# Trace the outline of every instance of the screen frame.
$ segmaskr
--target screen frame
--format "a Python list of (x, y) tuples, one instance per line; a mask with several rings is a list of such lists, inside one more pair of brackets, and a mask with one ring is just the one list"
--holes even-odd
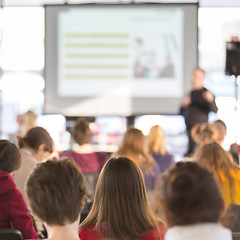
[[(178, 114), (178, 112), (180, 105), (179, 98), (143, 98), (133, 97), (131, 103), (132, 110), (131, 114), (121, 114), (109, 112), (106, 112), (102, 114), (92, 112), (92, 114), (71, 113), (63, 112), (59, 106), (54, 111), (47, 108), (47, 104), (51, 103), (51, 98), (64, 98), (65, 107), (72, 104), (77, 101), (84, 101), (89, 99), (91, 97), (60, 97), (56, 95), (50, 97), (47, 91), (49, 91), (48, 80), (49, 78), (47, 70), (48, 66), (48, 61), (51, 62), (48, 58), (48, 47), (47, 37), (48, 31), (47, 27), (48, 21), (46, 12), (48, 8), (55, 7), (64, 8), (68, 7), (72, 8), (77, 7), (88, 7), (90, 6), (102, 8), (113, 7), (141, 7), (148, 6), (152, 7), (157, 6), (178, 7), (187, 6), (196, 8), (196, 16), (195, 20), (196, 24), (195, 32), (190, 32), (191, 38), (186, 39), (186, 21), (184, 18), (184, 35), (183, 66), (183, 96), (186, 96), (189, 92), (191, 88), (191, 75), (194, 68), (198, 66), (198, 43), (199, 39), (198, 30), (198, 12), (199, 4), (195, 2), (187, 3), (157, 3), (129, 3), (115, 4), (103, 3), (105, 4), (97, 3), (71, 4), (60, 5), (62, 4), (44, 4), (45, 14), (45, 64), (44, 71), (45, 87), (44, 91), (45, 95), (44, 102), (44, 113), (49, 114), (54, 114), (58, 113), (67, 116), (89, 116), (112, 115), (126, 116), (147, 115), (174, 115)], [(187, 51), (186, 47), (192, 44), (195, 46), (194, 50), (195, 62), (187, 56)], [(174, 111), (169, 111), (167, 107), (161, 110), (161, 106), (158, 111), (155, 107), (156, 103), (162, 106), (169, 106), (172, 105), (177, 106)], [(145, 106), (145, 111), (142, 110), (142, 106)], [(54, 99), (55, 103), (60, 99)], [(57, 48), (55, 55), (57, 59)], [(57, 78), (57, 68), (55, 74)], [(57, 79), (54, 79), (55, 83), (57, 83)], [(51, 81), (54, 80), (50, 77)], [(187, 67), (184, 65), (190, 65)]]

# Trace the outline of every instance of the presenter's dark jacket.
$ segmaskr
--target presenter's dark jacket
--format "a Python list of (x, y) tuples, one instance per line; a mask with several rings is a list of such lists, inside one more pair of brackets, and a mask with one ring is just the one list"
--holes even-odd
[(204, 92), (209, 91), (205, 88), (203, 88), (199, 90), (192, 90), (190, 94), (191, 102), (189, 106), (185, 108), (181, 108), (181, 114), (184, 116), (186, 125), (188, 130), (189, 130), (197, 123), (209, 122), (208, 121), (208, 116), (209, 112), (217, 112), (218, 109), (215, 102), (215, 98), (212, 102), (207, 101), (203, 96)]
[(24, 239), (39, 239), (39, 238), (34, 228), (32, 218), (30, 217), (28, 209), (22, 195), (18, 189), (17, 189), (13, 179), (11, 175), (4, 171), (0, 171), (0, 229), (6, 229), (13, 228), (19, 230), (22, 234)]

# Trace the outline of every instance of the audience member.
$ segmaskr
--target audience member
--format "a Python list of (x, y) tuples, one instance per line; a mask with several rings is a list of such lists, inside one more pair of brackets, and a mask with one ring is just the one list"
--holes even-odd
[[(36, 166), (38, 163), (42, 162), (48, 158), (53, 151), (53, 141), (51, 137), (47, 131), (43, 128), (39, 127), (36, 127), (31, 129), (27, 132), (26, 136), (22, 138), (18, 136), (18, 143), (20, 150), (22, 161), (22, 163), (18, 171), (16, 172), (14, 177), (17, 187), (21, 192), (29, 208), (28, 200), (25, 192), (25, 184), (28, 177), (31, 172)], [(41, 235), (44, 230), (42, 221), (39, 221), (37, 217), (33, 216), (35, 220), (38, 233)]]
[(221, 191), (224, 199), (227, 206), (231, 203), (236, 204), (240, 204), (240, 168), (234, 163), (230, 154), (223, 149), (220, 145), (215, 142), (211, 142), (202, 146), (196, 153), (194, 156), (194, 161), (213, 172)]
[(163, 172), (167, 169), (173, 164), (174, 164), (174, 160), (172, 155), (168, 154), (164, 143), (164, 139), (165, 135), (163, 129), (158, 125), (154, 125), (150, 130), (148, 137), (149, 142), (149, 146), (150, 154), (152, 155), (156, 162), (159, 166), (161, 170), (161, 172)]
[(165, 240), (230, 240), (232, 239), (230, 230), (227, 229), (218, 224), (218, 220), (224, 211), (224, 203), (220, 192), (212, 174), (206, 169), (193, 162), (178, 162), (175, 167), (164, 173), (162, 178), (160, 195), (158, 196), (159, 204), (162, 209), (169, 228), (165, 236)]
[(80, 233), (79, 235), (81, 240), (95, 240), (103, 238), (108, 239), (119, 239), (124, 240), (135, 239), (148, 240), (152, 239), (159, 240), (164, 238), (164, 226), (162, 222), (154, 216), (148, 203), (144, 182), (141, 171), (133, 161), (124, 157), (117, 158), (111, 158), (104, 166), (100, 174), (96, 188), (96, 192), (92, 209), (87, 217), (80, 226)]
[(35, 230), (33, 225), (33, 221), (29, 214), (28, 209), (22, 195), (18, 189), (17, 189), (12, 176), (16, 170), (20, 167), (21, 161), (21, 156), (17, 146), (9, 141), (5, 140), (0, 140), (0, 228), (3, 229), (12, 228), (17, 229), (23, 234), (24, 239), (28, 239), (39, 238)]
[[(226, 125), (223, 121), (219, 119), (220, 120), (217, 120), (212, 124), (215, 132), (216, 132), (216, 137), (215, 141), (222, 146), (224, 142), (224, 139), (227, 133), (227, 129)], [(235, 151), (237, 152), (229, 150), (231, 151), (228, 152), (230, 152), (233, 158), (234, 162), (238, 165), (239, 165), (239, 157), (237, 151)]]
[(73, 163), (71, 159), (64, 159), (62, 160), (58, 160), (48, 161), (37, 166), (28, 179), (26, 186), (26, 192), (30, 202), (31, 208), (35, 214), (43, 221), (47, 224), (46, 225), (49, 240), (79, 240), (78, 233), (78, 225), (79, 223), (81, 210), (83, 206), (83, 202), (85, 194), (85, 189), (84, 178), (78, 166)]
[(72, 133), (72, 135), (77, 145), (73, 150), (65, 152), (61, 155), (64, 157), (71, 157), (76, 164), (80, 167), (84, 175), (85, 179), (86, 186), (88, 194), (93, 198), (98, 177), (101, 170), (103, 166), (107, 159), (107, 155), (102, 152), (97, 152), (92, 148), (91, 141), (92, 134), (89, 125), (89, 121), (85, 120), (78, 119), (75, 124)]
[(37, 125), (37, 116), (35, 112), (31, 110), (28, 111), (21, 115), (19, 120), (18, 121), (20, 128), (19, 133), (21, 137), (24, 137), (28, 131), (32, 128), (36, 127)]
[(230, 204), (224, 216), (221, 220), (221, 224), (226, 227), (230, 229), (233, 232), (240, 232), (240, 205), (232, 204)]
[(155, 161), (153, 157), (149, 154), (148, 146), (144, 135), (141, 130), (131, 127), (129, 128), (128, 128), (125, 134), (120, 146), (118, 150), (114, 156), (121, 157), (126, 157), (131, 159), (139, 166), (143, 173), (145, 181), (145, 184), (150, 202), (151, 202), (152, 194), (155, 183), (160, 173), (160, 169), (158, 165)]
[(211, 124), (207, 123), (197, 123), (197, 124), (193, 126), (191, 132), (192, 138), (196, 145), (195, 150), (195, 152), (203, 145), (210, 142), (214, 141), (214, 134), (215, 134)]

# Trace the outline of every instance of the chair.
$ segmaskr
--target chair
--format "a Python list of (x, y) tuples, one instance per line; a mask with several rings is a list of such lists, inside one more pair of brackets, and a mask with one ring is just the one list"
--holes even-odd
[(233, 232), (232, 235), (232, 239), (235, 240), (240, 240), (240, 232)]
[(23, 237), (20, 231), (16, 229), (1, 229), (0, 232), (0, 240), (23, 240)]

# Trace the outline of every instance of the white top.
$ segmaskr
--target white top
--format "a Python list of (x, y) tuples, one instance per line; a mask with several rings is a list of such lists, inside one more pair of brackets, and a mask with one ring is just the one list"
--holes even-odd
[(198, 224), (182, 226), (175, 226), (171, 228), (167, 231), (164, 239), (167, 240), (232, 240), (232, 234), (230, 230), (226, 228), (225, 228), (219, 224), (215, 223), (201, 223), (203, 224)]

